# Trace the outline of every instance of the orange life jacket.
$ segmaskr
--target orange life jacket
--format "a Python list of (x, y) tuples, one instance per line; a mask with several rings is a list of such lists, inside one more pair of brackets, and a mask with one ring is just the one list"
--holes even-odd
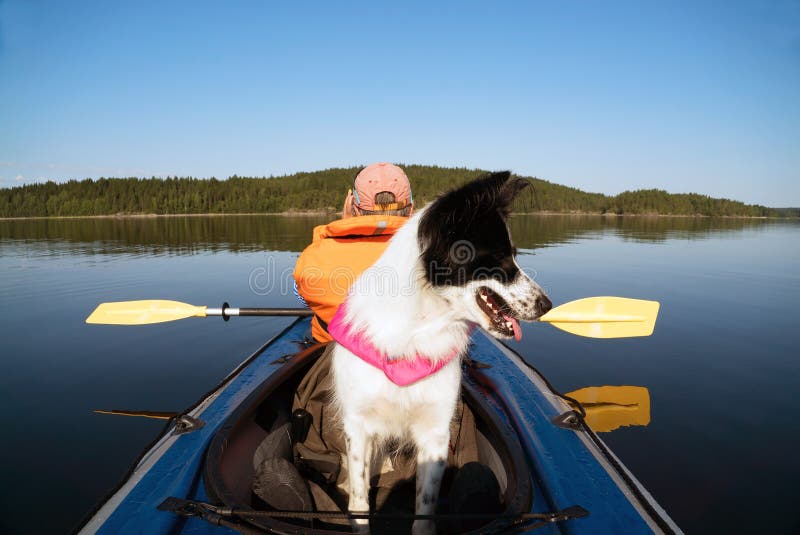
[(312, 320), (312, 336), (321, 343), (332, 340), (325, 328), (346, 296), (350, 287), (362, 272), (373, 264), (385, 250), (388, 240), (409, 218), (400, 216), (370, 215), (337, 220), (314, 228), (312, 242), (298, 258), (293, 275), (298, 291), (315, 314)]

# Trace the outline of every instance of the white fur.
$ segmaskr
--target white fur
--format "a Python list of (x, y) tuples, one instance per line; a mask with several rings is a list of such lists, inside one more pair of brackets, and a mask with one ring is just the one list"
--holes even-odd
[[(474, 300), (479, 286), (488, 286), (503, 297), (521, 320), (535, 318), (532, 304), (543, 291), (522, 272), (510, 285), (494, 281), (473, 281), (462, 287), (435, 287), (426, 282), (417, 236), (419, 219), (424, 209), (413, 216), (395, 235), (379, 260), (356, 280), (348, 298), (348, 321), (354, 330), (361, 331), (381, 351), (396, 358), (411, 358), (420, 353), (433, 360), (445, 357), (457, 349), (460, 356), (466, 352), (471, 324), (478, 324), (488, 329), (491, 323)], [(460, 391), (461, 359), (456, 357), (434, 374), (408, 386), (396, 386), (378, 369), (365, 362), (340, 345), (336, 345), (333, 351), (334, 394), (348, 446), (347, 463), (350, 489), (348, 509), (352, 512), (368, 512), (370, 470), (381, 447), (393, 438), (414, 445), (417, 453), (417, 514), (433, 514), (448, 453), (449, 429)], [(416, 520), (413, 527), (414, 534), (435, 533), (433, 521)], [(355, 521), (355, 527), (362, 532), (368, 531), (368, 521)]]

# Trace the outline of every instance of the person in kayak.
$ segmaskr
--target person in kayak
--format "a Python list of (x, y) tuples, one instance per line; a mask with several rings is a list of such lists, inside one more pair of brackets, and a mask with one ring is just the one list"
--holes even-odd
[(312, 322), (312, 337), (319, 342), (327, 342), (333, 340), (327, 331), (327, 325), (346, 296), (349, 289), (358, 276), (378, 259), (385, 249), (388, 241), (407, 220), (414, 208), (410, 182), (404, 171), (399, 167), (390, 163), (382, 162), (369, 165), (360, 170), (355, 177), (353, 188), (347, 192), (341, 219), (316, 227), (313, 232), (312, 243), (300, 254), (293, 273), (296, 294), (315, 313)]

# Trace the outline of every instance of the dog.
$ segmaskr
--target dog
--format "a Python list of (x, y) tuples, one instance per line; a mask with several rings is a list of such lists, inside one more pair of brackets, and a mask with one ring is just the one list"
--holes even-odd
[[(449, 428), (460, 393), (461, 357), (466, 353), (472, 328), (480, 326), (497, 338), (521, 338), (519, 320), (532, 321), (549, 310), (552, 304), (541, 288), (519, 268), (506, 222), (513, 199), (529, 182), (502, 172), (488, 175), (442, 195), (417, 213), (393, 236), (382, 256), (354, 282), (347, 298), (328, 327), (336, 343), (333, 349), (334, 400), (345, 437), (350, 512), (367, 513), (370, 479), (376, 466), (380, 465), (382, 446), (397, 440), (415, 447), (417, 466), (415, 514), (433, 515), (448, 454)], [(434, 521), (419, 519), (413, 522), (413, 534), (435, 534)], [(368, 533), (368, 520), (354, 520), (354, 530)]]

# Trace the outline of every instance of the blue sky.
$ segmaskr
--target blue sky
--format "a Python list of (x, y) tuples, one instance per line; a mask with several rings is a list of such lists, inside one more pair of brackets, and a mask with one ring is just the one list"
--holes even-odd
[(43, 180), (111, 176), (265, 176), (383, 161), (510, 170), (587, 190), (613, 194), (624, 190), (655, 187), (674, 192), (691, 191), (773, 206), (800, 206), (800, 1), (705, 2), (607, 1), (434, 2), (59, 2), (0, 0), (0, 188)]

